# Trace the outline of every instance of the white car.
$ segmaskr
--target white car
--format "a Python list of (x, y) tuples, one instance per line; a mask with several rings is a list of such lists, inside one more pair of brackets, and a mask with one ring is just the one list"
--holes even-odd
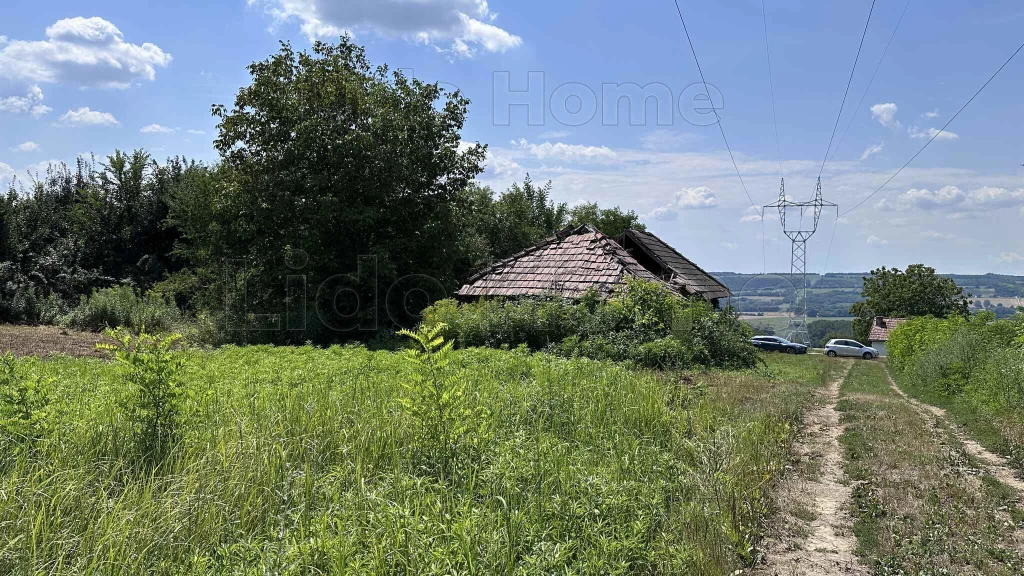
[(827, 357), (858, 357), (869, 360), (879, 357), (879, 351), (872, 347), (865, 346), (854, 340), (838, 339), (833, 339), (828, 342), (825, 348)]

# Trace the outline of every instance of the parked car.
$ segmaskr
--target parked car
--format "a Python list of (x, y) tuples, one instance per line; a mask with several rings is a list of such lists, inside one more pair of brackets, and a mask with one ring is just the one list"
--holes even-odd
[(854, 340), (834, 339), (828, 342), (826, 346), (826, 355), (830, 357), (858, 357), (869, 360), (879, 357), (879, 351), (875, 348), (866, 346)]
[(794, 354), (806, 354), (808, 350), (808, 346), (792, 342), (784, 338), (772, 336), (756, 336), (751, 339), (751, 343), (756, 347), (762, 350)]

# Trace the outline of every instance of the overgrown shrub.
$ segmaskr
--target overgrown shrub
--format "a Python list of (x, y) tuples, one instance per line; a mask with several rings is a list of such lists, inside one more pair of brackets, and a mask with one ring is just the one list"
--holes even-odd
[(118, 286), (95, 291), (88, 297), (83, 296), (78, 306), (65, 316), (64, 324), (75, 328), (98, 331), (108, 328), (127, 327), (137, 332), (144, 329), (151, 333), (168, 332), (181, 322), (182, 316), (177, 307), (169, 299), (150, 293), (142, 295), (130, 286)]
[(0, 432), (3, 436), (1, 446), (6, 443), (19, 447), (31, 447), (49, 433), (51, 419), (50, 408), (52, 392), (52, 380), (38, 376), (35, 369), (36, 362), (33, 358), (19, 364), (12, 354), (8, 353), (0, 357)]
[(457, 375), (451, 366), (453, 342), (446, 342), (441, 335), (446, 326), (439, 323), (431, 328), (422, 327), (416, 332), (405, 330), (398, 333), (413, 340), (415, 348), (406, 351), (407, 361), (413, 365), (412, 375), (403, 384), (404, 394), (398, 399), (402, 409), (415, 422), (420, 465), (433, 469), (443, 481), (453, 473), (460, 462), (476, 453), (488, 443), (487, 412), (470, 398), (465, 380)]
[(137, 456), (148, 463), (158, 463), (165, 458), (181, 434), (181, 427), (187, 410), (188, 390), (176, 376), (183, 362), (174, 346), (181, 336), (173, 335), (161, 338), (144, 332), (135, 337), (126, 329), (106, 330), (106, 334), (115, 344), (98, 344), (100, 348), (109, 351), (120, 366), (124, 387), (121, 403), (130, 431), (130, 438)]
[(756, 352), (749, 344), (750, 330), (732, 310), (717, 311), (706, 301), (685, 299), (654, 283), (630, 279), (614, 297), (606, 300), (590, 291), (575, 301), (549, 296), (510, 301), (492, 300), (461, 304), (451, 299), (439, 302), (424, 312), (424, 325), (431, 328), (444, 323), (443, 336), (461, 347), (515, 347), (524, 345), (533, 350), (545, 350), (561, 356), (623, 361), (650, 368), (674, 369), (694, 366), (748, 368), (757, 364)]

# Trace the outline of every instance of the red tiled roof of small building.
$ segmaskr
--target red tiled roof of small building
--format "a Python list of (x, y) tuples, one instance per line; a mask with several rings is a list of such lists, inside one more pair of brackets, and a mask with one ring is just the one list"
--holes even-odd
[(625, 283), (625, 278), (629, 276), (653, 282), (664, 283), (642, 266), (627, 252), (613, 240), (588, 224), (545, 240), (540, 244), (499, 262), (474, 276), (458, 292), (459, 297), (520, 297), (553, 294), (569, 298), (579, 297), (592, 288), (607, 296)]
[(906, 321), (904, 318), (878, 318), (872, 326), (869, 335), (869, 341), (876, 342), (888, 342), (890, 332)]

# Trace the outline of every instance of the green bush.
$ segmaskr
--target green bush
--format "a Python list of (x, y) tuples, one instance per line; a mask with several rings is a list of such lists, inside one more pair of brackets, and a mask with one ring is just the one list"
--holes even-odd
[[(36, 442), (44, 438), (50, 430), (51, 416), (50, 411), (53, 383), (51, 379), (41, 378), (37, 373), (37, 360), (31, 359), (19, 364), (13, 355), (8, 353), (0, 357), (0, 447), (10, 442), (16, 449), (25, 446), (31, 448)], [(5, 449), (4, 453), (12, 453), (17, 450)]]
[(99, 348), (109, 351), (121, 368), (122, 388), (121, 407), (130, 428), (130, 438), (135, 454), (142, 461), (156, 465), (168, 455), (181, 435), (181, 430), (187, 409), (188, 389), (177, 376), (183, 360), (174, 348), (181, 335), (173, 335), (161, 338), (142, 332), (136, 338), (125, 329), (107, 330), (106, 334), (115, 344), (98, 344)]
[(672, 369), (696, 366), (737, 368), (749, 368), (757, 363), (756, 350), (749, 345), (750, 330), (732, 310), (717, 311), (706, 301), (684, 299), (656, 284), (631, 279), (614, 297), (606, 300), (590, 291), (576, 301), (550, 296), (509, 301), (489, 300), (463, 304), (450, 300), (440, 301), (424, 312), (424, 325), (430, 328), (444, 323), (443, 336), (461, 347), (513, 348), (523, 345), (533, 350), (544, 350), (562, 356), (627, 362), (650, 368)]
[(181, 311), (168, 299), (152, 294), (141, 295), (129, 286), (118, 286), (95, 291), (90, 297), (82, 297), (78, 306), (64, 317), (64, 325), (80, 329), (97, 331), (109, 328), (125, 327), (137, 331), (145, 330), (152, 333), (170, 332), (182, 319)]

